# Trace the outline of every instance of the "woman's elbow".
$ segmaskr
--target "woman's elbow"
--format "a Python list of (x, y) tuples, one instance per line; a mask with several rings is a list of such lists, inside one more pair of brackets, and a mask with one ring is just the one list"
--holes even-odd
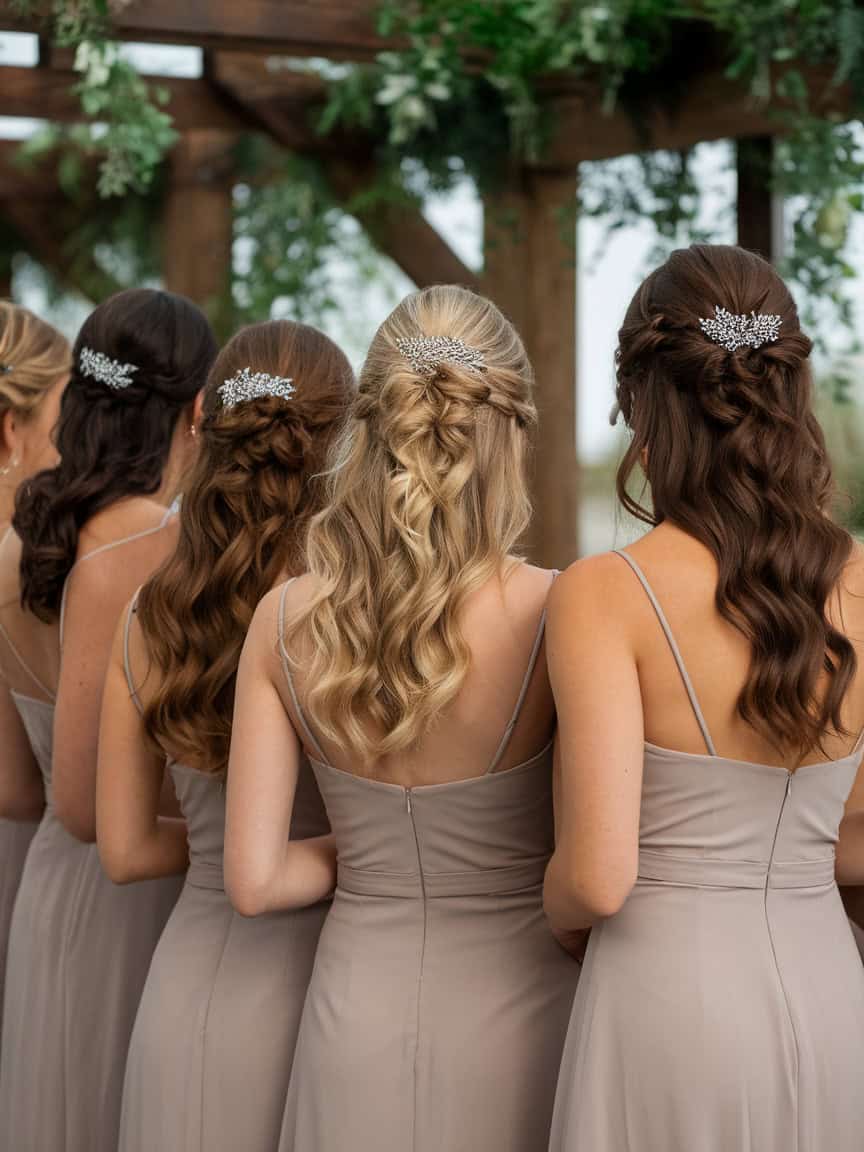
[(141, 874), (140, 869), (136, 867), (134, 854), (99, 840), (98, 845), (99, 856), (102, 868), (106, 875), (114, 884), (121, 885), (131, 884), (144, 878)]
[(628, 899), (636, 881), (636, 869), (611, 870), (607, 867), (592, 875), (584, 874), (577, 870), (558, 871), (548, 887), (546, 903), (552, 917), (557, 922), (567, 919), (573, 923), (561, 927), (577, 925), (583, 927), (592, 922), (612, 917), (619, 913)]
[(226, 892), (233, 907), (242, 917), (253, 918), (271, 911), (268, 889), (266, 885), (253, 883), (235, 876), (231, 877), (230, 872), (226, 877)]

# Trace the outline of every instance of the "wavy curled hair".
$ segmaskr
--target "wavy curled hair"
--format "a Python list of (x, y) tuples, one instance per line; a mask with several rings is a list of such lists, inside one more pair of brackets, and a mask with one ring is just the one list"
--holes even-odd
[[(215, 361), (205, 393), (198, 458), (190, 475), (180, 511), (180, 529), (177, 550), (142, 589), (137, 613), (151, 664), (159, 681), (144, 710), (145, 729), (155, 746), (214, 771), (224, 771), (228, 760), (236, 674), (241, 649), (257, 602), (285, 575), (302, 571), (305, 539), (311, 515), (320, 508), (323, 489), (319, 479), (331, 440), (343, 423), (355, 388), (353, 371), (337, 345), (314, 328), (281, 320), (244, 327), (231, 339)], [(224, 409), (217, 388), (244, 368), (292, 379), (295, 391), (289, 400), (270, 397), (246, 400)]]
[[(718, 566), (717, 611), (746, 637), (752, 650), (749, 671), (736, 705), (741, 717), (777, 747), (806, 754), (830, 728), (842, 734), (841, 707), (857, 666), (851, 642), (828, 620), (827, 607), (852, 551), (852, 538), (829, 517), (834, 488), (823, 433), (812, 411), (811, 342), (801, 329), (794, 301), (778, 273), (761, 257), (737, 247), (700, 245), (677, 251), (645, 280), (631, 302), (619, 333), (616, 400), (633, 436), (616, 478), (620, 501), (633, 515), (652, 525), (668, 520), (701, 542), (712, 552)], [(778, 341), (731, 352), (706, 338), (698, 320), (713, 317), (716, 305), (736, 314), (778, 314), (782, 319)], [(628, 483), (639, 462), (644, 460), (652, 505), (647, 508), (630, 494)]]
[[(46, 622), (58, 617), (64, 583), (76, 559), (80, 530), (97, 512), (128, 496), (154, 494), (160, 487), (178, 419), (203, 387), (217, 350), (214, 336), (204, 313), (183, 296), (148, 288), (120, 292), (99, 305), (83, 324), (73, 349), (71, 377), (63, 395), (56, 438), (61, 459), (57, 466), (42, 472), (19, 488), (13, 524), (22, 542), (21, 573), (21, 604)], [(121, 362), (138, 366), (127, 387), (115, 390), (81, 371), (81, 351), (85, 347)]]
[(69, 343), (61, 333), (33, 313), (8, 301), (0, 300), (0, 419), (9, 410), (25, 420), (37, 411), (43, 399), (59, 381), (69, 373), (71, 366), (71, 351)]
[[(519, 335), (491, 302), (460, 287), (438, 286), (407, 296), (377, 331), (363, 368), (351, 417), (335, 449), (324, 510), (312, 521), (307, 548), (307, 569), (319, 579), (310, 604), (290, 619), (288, 627), (312, 653), (304, 671), (309, 712), (324, 735), (366, 761), (413, 746), (458, 692), (471, 658), (458, 622), (466, 596), (496, 572), (528, 524), (531, 512), (526, 479), (527, 434), (537, 418), (532, 400), (532, 370)], [(486, 358), (482, 372), (444, 360), (432, 376), (420, 374), (399, 350), (397, 339), (440, 335), (462, 340)]]

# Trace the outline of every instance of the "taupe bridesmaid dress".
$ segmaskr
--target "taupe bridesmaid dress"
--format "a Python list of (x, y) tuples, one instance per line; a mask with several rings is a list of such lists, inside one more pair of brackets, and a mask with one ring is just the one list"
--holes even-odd
[[(16, 695), (15, 699), (45, 782), (46, 809), (26, 860), (10, 929), (0, 1067), (0, 1150), (12, 1152), (116, 1152), (124, 1071), (129, 1038), (153, 951), (179, 892), (181, 880), (158, 880), (118, 888), (102, 872), (96, 847), (74, 839), (56, 818), (52, 802), (51, 773), (54, 704)], [(79, 564), (108, 549), (149, 533), (140, 533), (85, 554)]]
[[(28, 850), (38, 827), (38, 822), (23, 822), (0, 819), (0, 1035), (2, 1035), (2, 1014), (9, 933), (15, 900), (23, 871)], [(0, 638), (23, 669), (41, 691), (50, 695), (26, 664), (4, 628), (0, 623)], [(21, 698), (12, 693), (20, 714)]]
[[(318, 938), (329, 904), (249, 919), (234, 912), (225, 894), (223, 878), (225, 795), (223, 778), (174, 763), (170, 767), (188, 830), (190, 863), (185, 885), (155, 952), (130, 1043), (123, 1102), (119, 1152), (276, 1152), (298, 1028)], [(329, 830), (323, 804), (308, 763), (303, 763), (290, 834), (299, 838), (324, 834)], [(137, 701), (127, 662), (127, 680)]]
[(861, 748), (840, 760), (804, 766), (791, 775), (784, 768), (718, 757), (678, 647), (662, 610), (635, 560), (622, 553), (644, 586), (667, 637), (709, 751), (701, 756), (645, 745), (638, 882), (621, 911), (593, 928), (574, 1005), (558, 1086), (550, 1152), (860, 1152), (864, 1139), (864, 973), (834, 878), (834, 847), (844, 806), (862, 758)]
[(554, 845), (551, 746), (513, 769), (496, 772), (521, 711), (542, 642), (543, 619), (511, 722), (485, 775), (457, 782), (409, 788), (365, 778), (330, 766), (302, 715), (284, 646), (281, 653), (297, 716), (317, 757), (312, 762), (338, 845), (338, 882), (333, 905), (323, 930), (302, 1018), (279, 1152), (542, 1152), (548, 1140), (556, 1078), (579, 966), (552, 938), (542, 910), (542, 881)]

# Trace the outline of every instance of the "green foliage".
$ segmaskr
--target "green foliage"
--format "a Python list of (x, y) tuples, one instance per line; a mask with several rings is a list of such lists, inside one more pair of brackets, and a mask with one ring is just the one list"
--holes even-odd
[[(99, 193), (103, 198), (118, 197), (131, 191), (141, 193), (148, 188), (161, 161), (176, 139), (171, 117), (164, 109), (168, 96), (162, 89), (148, 86), (110, 38), (110, 0), (54, 0), (51, 11), (53, 40), (60, 46), (75, 49), (74, 68), (81, 78), (76, 87), (86, 121), (66, 138), (84, 154), (99, 159)], [(27, 15), (39, 14), (35, 0), (15, 0), (17, 9)]]

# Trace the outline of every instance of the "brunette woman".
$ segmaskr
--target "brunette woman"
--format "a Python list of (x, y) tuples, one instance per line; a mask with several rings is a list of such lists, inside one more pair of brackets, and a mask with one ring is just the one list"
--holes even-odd
[[(300, 1015), (326, 904), (247, 921), (235, 913), (224, 894), (222, 863), (225, 815), (225, 785), (237, 664), (249, 622), (260, 598), (288, 573), (302, 571), (306, 530), (323, 491), (317, 479), (331, 439), (342, 423), (355, 386), (346, 356), (327, 338), (311, 327), (279, 321), (243, 328), (216, 359), (205, 394), (199, 456), (183, 499), (178, 550), (132, 601), (116, 640), (104, 698), (98, 781), (98, 844), (107, 873), (120, 884), (180, 872), (191, 859), (184, 889), (156, 951), (133, 1032), (126, 1075), (120, 1145), (121, 1152), (275, 1152)], [(302, 765), (290, 832), (293, 837), (322, 836), (330, 830), (309, 765)], [(186, 824), (159, 817), (160, 780), (167, 757)]]
[[(835, 882), (835, 841), (846, 801), (860, 772), (864, 715), (864, 557), (830, 515), (832, 482), (822, 434), (811, 410), (810, 346), (787, 288), (770, 264), (740, 248), (701, 246), (677, 252), (641, 285), (619, 333), (617, 399), (632, 438), (617, 479), (622, 503), (653, 529), (627, 551), (581, 561), (560, 578), (549, 605), (549, 664), (558, 711), (561, 779), (557, 847), (546, 877), (546, 910), (560, 935), (592, 928), (561, 1070), (551, 1146), (557, 1152), (857, 1152), (864, 1132), (864, 973)], [(638, 463), (650, 483), (650, 505), (637, 501), (629, 482)]]
[(541, 908), (542, 877), (552, 846), (552, 701), (543, 658), (544, 607), (553, 574), (520, 562), (512, 552), (529, 516), (525, 463), (534, 418), (531, 366), (515, 330), (488, 300), (446, 285), (409, 296), (383, 324), (370, 347), (350, 421), (337, 446), (329, 475), (329, 499), (310, 529), (307, 574), (268, 595), (255, 615), (241, 661), (228, 782), (227, 881), (236, 906), (248, 915), (304, 906), (327, 894), (336, 877), (334, 851), (326, 842), (287, 842), (303, 752), (311, 757), (332, 825), (339, 862), (336, 896), (321, 937), (298, 1040), (280, 1147), (283, 1152), (441, 1152), (538, 1152), (548, 1140), (555, 1079), (578, 968), (547, 931)]
[(38, 674), (31, 669), (23, 638), (15, 633), (18, 552), (10, 529), (16, 489), (39, 470), (52, 465), (57, 457), (51, 438), (71, 362), (71, 350), (64, 336), (34, 314), (7, 301), (0, 301), (0, 744), (3, 750), (0, 762), (0, 1023), (9, 925), (26, 854), (44, 807), (44, 792), (39, 768), (14, 700), (15, 691), (33, 698), (45, 698), (44, 686)]
[(159, 291), (135, 290), (118, 294), (97, 308), (83, 326), (73, 351), (72, 375), (63, 397), (57, 435), (61, 464), (36, 476), (19, 494), (14, 521), (20, 555), (18, 634), (26, 639), (25, 651), (42, 652), (42, 662), (33, 665), (45, 690), (34, 703), (15, 698), (46, 783), (46, 809), (25, 866), (10, 932), (0, 1085), (0, 1147), (71, 1152), (115, 1152), (127, 1045), (151, 955), (179, 890), (178, 879), (152, 881), (124, 889), (115, 888), (101, 870), (94, 839), (96, 750), (102, 688), (116, 622), (135, 587), (171, 552), (177, 536), (167, 511), (193, 451), (197, 398), (215, 354), (214, 338), (202, 313), (186, 299)]

